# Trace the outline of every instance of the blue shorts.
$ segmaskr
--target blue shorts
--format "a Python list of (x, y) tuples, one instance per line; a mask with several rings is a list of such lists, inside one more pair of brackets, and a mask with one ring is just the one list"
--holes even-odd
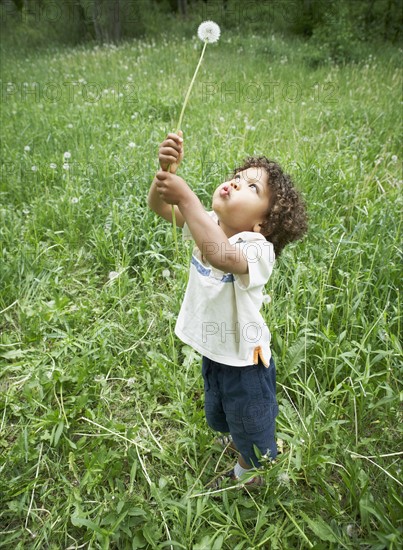
[(244, 367), (236, 367), (222, 364), (203, 357), (202, 362), (202, 373), (204, 381), (205, 397), (205, 412), (207, 423), (213, 430), (230, 433), (237, 448), (246, 462), (250, 465), (259, 467), (259, 460), (255, 453), (254, 446), (258, 448), (262, 455), (268, 454), (273, 459), (277, 456), (277, 450), (275, 436), (275, 419), (278, 413), (278, 407), (276, 399), (276, 374), (274, 362), (271, 358), (268, 369), (261, 363)]

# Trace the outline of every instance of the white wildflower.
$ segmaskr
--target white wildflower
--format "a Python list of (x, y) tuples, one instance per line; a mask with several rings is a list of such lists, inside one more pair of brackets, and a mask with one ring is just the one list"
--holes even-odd
[(64, 153), (63, 158), (66, 160), (71, 158), (71, 153), (67, 151), (67, 152)]
[(50, 163), (50, 165), (49, 165), (52, 170), (53, 168), (53, 170), (57, 168), (57, 165), (54, 163)]
[(75, 197), (74, 196), (71, 200), (72, 205), (73, 204), (77, 204), (79, 202), (79, 198)]
[(136, 146), (136, 144), (134, 142), (130, 142), (128, 146), (131, 148), (135, 148)]
[(271, 296), (269, 295), (263, 295), (263, 304), (269, 304), (271, 301)]
[(37, 165), (36, 167), (35, 165), (31, 167), (31, 169), (34, 173), (35, 172), (38, 170)]
[(346, 532), (349, 537), (352, 538), (357, 536), (357, 531), (356, 527), (352, 524), (348, 524), (346, 527)]
[(72, 129), (73, 128), (73, 124), (69, 123), (68, 125), (67, 123), (67, 128)]
[(24, 151), (26, 152), (30, 152), (31, 149), (29, 145), (27, 145), (24, 147)]
[(63, 165), (63, 169), (65, 170), (69, 170), (70, 167), (68, 163), (64, 163)]
[(204, 42), (210, 43), (214, 43), (218, 41), (220, 36), (220, 28), (215, 22), (211, 21), (205, 21), (199, 25), (197, 33), (200, 40)]
[(394, 154), (391, 158), (392, 162), (395, 163), (398, 161), (398, 157), (395, 155)]
[(290, 482), (290, 478), (287, 472), (281, 472), (278, 476), (278, 478), (277, 478), (280, 485), (288, 485)]
[(164, 269), (162, 272), (162, 276), (165, 278), (170, 278), (171, 274), (169, 269)]
[(108, 276), (109, 280), (112, 280), (118, 277), (119, 276), (119, 272), (115, 271), (111, 271)]

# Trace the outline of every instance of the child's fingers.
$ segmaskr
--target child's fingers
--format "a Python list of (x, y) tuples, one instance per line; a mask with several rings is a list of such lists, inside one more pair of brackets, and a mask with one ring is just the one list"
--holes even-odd
[(175, 173), (180, 163), (183, 158), (183, 137), (182, 139), (183, 132), (179, 130), (178, 134), (172, 133), (168, 134), (167, 138), (160, 144), (159, 153), (159, 158), (160, 164), (163, 169), (167, 169), (169, 167), (170, 173)]
[(173, 133), (169, 133), (167, 137), (167, 139), (171, 139), (180, 144), (183, 142), (183, 133), (181, 130), (177, 133), (179, 134)]
[(159, 181), (163, 181), (167, 178), (168, 174), (167, 172), (161, 170), (156, 173), (156, 177)]
[(180, 152), (182, 145), (171, 139), (168, 139), (166, 140), (160, 144), (160, 148), (165, 147), (163, 148), (171, 147), (171, 148), (176, 150), (176, 151)]
[(180, 152), (180, 149), (179, 151), (176, 149), (172, 147), (167, 147), (163, 146), (165, 147), (160, 147), (159, 153), (168, 156), (174, 156), (175, 158), (179, 156)]
[(178, 160), (179, 154), (178, 152), (170, 148), (162, 148), (161, 150), (160, 148), (159, 158), (167, 162), (174, 162)]

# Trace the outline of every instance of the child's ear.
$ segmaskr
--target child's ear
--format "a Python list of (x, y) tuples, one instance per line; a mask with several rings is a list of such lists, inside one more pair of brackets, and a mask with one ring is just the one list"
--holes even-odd
[(262, 224), (260, 223), (256, 224), (255, 224), (253, 228), (253, 232), (257, 232), (259, 233), (261, 232), (261, 228)]

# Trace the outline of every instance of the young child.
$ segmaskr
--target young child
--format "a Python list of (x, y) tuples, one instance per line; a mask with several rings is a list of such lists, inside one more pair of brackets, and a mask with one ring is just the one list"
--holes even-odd
[[(270, 277), (275, 260), (286, 244), (302, 237), (308, 227), (304, 203), (288, 175), (284, 174), (279, 165), (265, 157), (248, 157), (242, 166), (235, 169), (230, 180), (219, 185), (212, 196), (212, 212), (206, 211), (197, 197), (184, 180), (176, 175), (177, 168), (183, 157), (183, 138), (180, 132), (169, 134), (159, 148), (159, 161), (161, 169), (153, 180), (148, 197), (149, 207), (166, 220), (172, 222), (172, 205), (174, 205), (177, 226), (184, 228), (184, 237), (193, 238), (196, 244), (192, 257), (188, 284), (175, 329), (176, 335), (202, 355), (202, 370), (205, 392), (205, 411), (207, 422), (213, 430), (231, 434), (231, 448), (239, 452), (238, 461), (232, 470), (212, 483), (209, 487), (218, 487), (225, 477), (238, 481), (251, 468), (260, 466), (259, 453), (274, 460), (277, 454), (275, 436), (275, 420), (278, 410), (275, 385), (275, 367), (270, 348), (270, 333), (260, 312), (264, 287)], [(247, 484), (260, 485), (264, 480), (256, 473), (254, 477), (247, 476)]]

